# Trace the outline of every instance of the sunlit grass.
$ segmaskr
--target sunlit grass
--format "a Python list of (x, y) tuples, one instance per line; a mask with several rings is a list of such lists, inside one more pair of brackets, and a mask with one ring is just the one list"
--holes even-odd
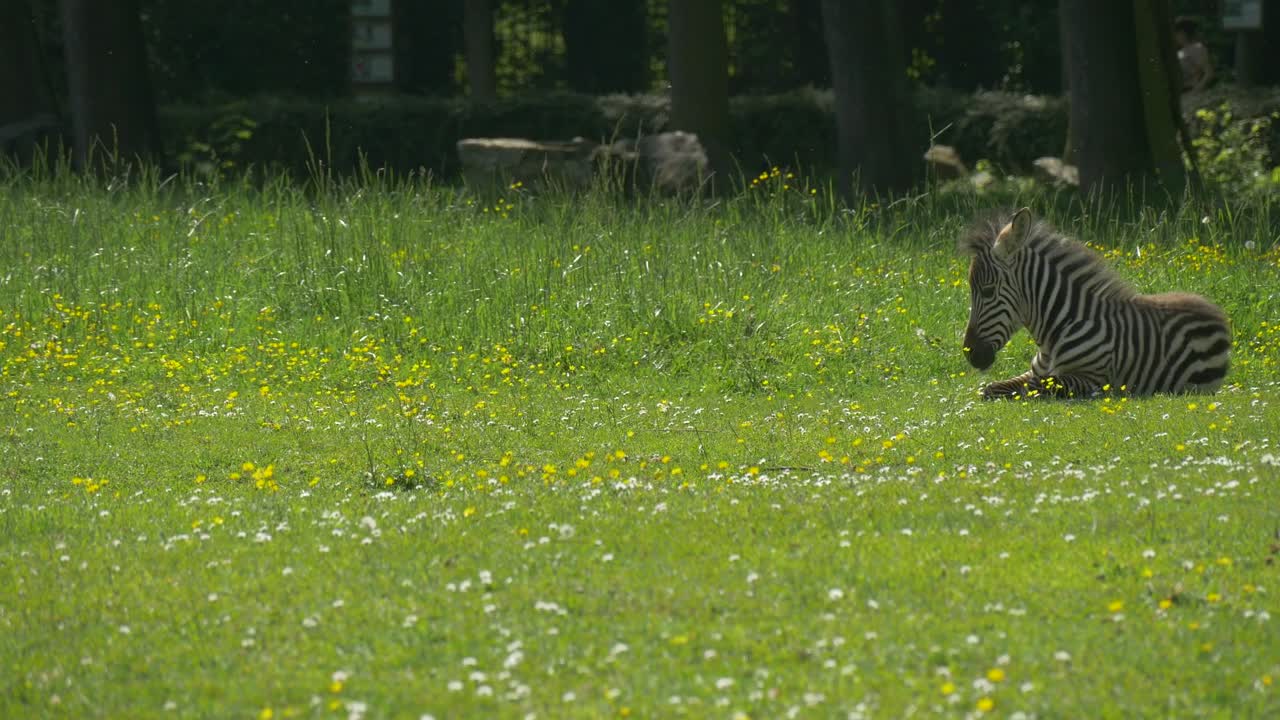
[[(1234, 322), (1236, 345), (1226, 387), (1215, 396), (984, 404), (958, 346), (968, 297), (954, 236), (987, 198), (944, 193), (841, 211), (825, 193), (779, 171), (716, 203), (545, 196), (519, 186), (490, 199), (378, 177), (306, 192), (283, 182), (215, 187), (145, 176), (108, 186), (63, 175), (0, 185), (0, 543), (3, 716), (415, 717), (900, 716), (907, 714), (1112, 716), (1276, 713), (1280, 650), (1274, 630), (1280, 421), (1280, 256), (1267, 202), (1131, 216), (1093, 215), (1056, 197), (1020, 197), (1098, 248), (1144, 291), (1195, 290), (1222, 304)], [(1023, 334), (1002, 355), (992, 373), (1020, 372), (1034, 350)]]

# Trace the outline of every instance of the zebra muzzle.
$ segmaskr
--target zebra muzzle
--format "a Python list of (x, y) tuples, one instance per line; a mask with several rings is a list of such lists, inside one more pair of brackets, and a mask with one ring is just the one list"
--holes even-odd
[(965, 339), (964, 350), (967, 359), (971, 366), (980, 370), (986, 370), (993, 364), (996, 352), (996, 347), (978, 340)]

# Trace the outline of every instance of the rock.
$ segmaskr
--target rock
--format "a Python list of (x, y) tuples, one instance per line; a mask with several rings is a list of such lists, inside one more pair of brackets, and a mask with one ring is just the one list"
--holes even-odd
[(584, 189), (591, 183), (594, 168), (592, 160), (596, 145), (582, 138), (576, 138), (571, 141), (537, 141), (515, 138), (469, 138), (458, 141), (457, 150), (465, 182), (472, 187), (504, 187), (517, 182), (527, 185), (548, 184), (569, 189)]
[(626, 185), (642, 192), (653, 190), (666, 194), (697, 190), (710, 174), (709, 162), (705, 149), (695, 134), (676, 131), (643, 136), (638, 140), (624, 140), (600, 147), (597, 151), (597, 160), (607, 171), (623, 178)]
[(923, 157), (930, 169), (932, 175), (939, 180), (950, 180), (966, 177), (969, 173), (959, 154), (954, 147), (946, 145), (931, 145)]
[(680, 131), (655, 134), (642, 137), (637, 144), (637, 151), (641, 168), (654, 188), (662, 192), (676, 192), (697, 189), (708, 176), (710, 171), (709, 162), (706, 152), (696, 135)]
[(1033, 161), (1035, 179), (1040, 182), (1051, 185), (1062, 187), (1079, 187), (1079, 175), (1077, 166), (1068, 164), (1059, 158), (1046, 156), (1038, 158)]
[(978, 190), (984, 190), (990, 186), (995, 182), (995, 176), (989, 171), (982, 170), (974, 173), (969, 179), (974, 188)]

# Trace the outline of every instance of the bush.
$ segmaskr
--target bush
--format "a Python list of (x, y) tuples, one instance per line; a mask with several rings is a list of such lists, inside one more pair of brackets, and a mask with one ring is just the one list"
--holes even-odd
[[(172, 106), (161, 111), (169, 156), (220, 168), (267, 167), (305, 175), (309, 156), (329, 162), (332, 170), (343, 175), (359, 169), (362, 157), (368, 166), (406, 172), (424, 168), (440, 179), (454, 179), (459, 173), (455, 142), (466, 137), (506, 136), (561, 141), (577, 136), (604, 142), (669, 129), (669, 101), (662, 95), (610, 95), (597, 97), (570, 93), (548, 93), (504, 99), (492, 104), (474, 105), (461, 98), (398, 97), (379, 100), (342, 100), (329, 103), (275, 98), (210, 106)], [(953, 145), (970, 167), (984, 159), (1006, 174), (1028, 174), (1036, 157), (1060, 155), (1067, 131), (1067, 102), (1064, 98), (989, 91), (970, 93), (923, 88), (915, 98), (936, 143)], [(749, 177), (770, 166), (793, 166), (812, 176), (832, 173), (836, 149), (832, 91), (804, 89), (781, 94), (740, 96), (731, 101), (731, 142), (743, 175)], [(1242, 94), (1226, 88), (1184, 100), (1193, 136), (1220, 138), (1229, 145), (1237, 134), (1209, 128), (1195, 110), (1206, 106), (1217, 112), (1224, 101), (1231, 104), (1236, 122), (1252, 122), (1280, 109), (1280, 90)], [(1248, 133), (1254, 146), (1250, 157), (1268, 171), (1280, 155), (1280, 124), (1265, 123)], [(1265, 137), (1266, 152), (1258, 154), (1259, 137)], [(921, 154), (930, 138), (920, 137)]]

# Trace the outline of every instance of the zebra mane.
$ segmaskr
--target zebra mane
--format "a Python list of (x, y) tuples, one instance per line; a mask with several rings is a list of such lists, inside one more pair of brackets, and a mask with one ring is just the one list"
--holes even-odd
[[(1083, 243), (1061, 233), (1048, 223), (1034, 218), (1021, 251), (1041, 255), (1053, 254), (1056, 262), (1085, 261), (1080, 274), (1091, 278), (1097, 293), (1103, 298), (1122, 301), (1134, 299), (1140, 293), (1125, 279), (1097, 252)], [(962, 253), (975, 256), (990, 252), (1001, 229), (1009, 222), (1012, 212), (1005, 210), (997, 210), (980, 216), (959, 239), (959, 248)]]
[(1008, 223), (1012, 213), (1011, 209), (1001, 208), (986, 211), (980, 214), (959, 237), (958, 244), (959, 251), (965, 255), (979, 255), (991, 249), (1000, 230)]

